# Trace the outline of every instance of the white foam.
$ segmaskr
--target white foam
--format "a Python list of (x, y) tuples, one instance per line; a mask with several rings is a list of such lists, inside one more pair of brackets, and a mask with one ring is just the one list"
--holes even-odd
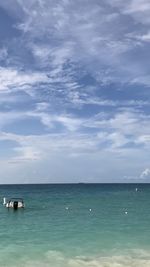
[(41, 261), (37, 260), (33, 261), (30, 260), (25, 262), (21, 262), (11, 266), (16, 267), (47, 267), (150, 267), (150, 253), (146, 251), (142, 250), (132, 250), (134, 251), (129, 251), (122, 255), (100, 256), (87, 257), (85, 256), (78, 256), (70, 258), (65, 256), (61, 253), (56, 251), (49, 251), (43, 255), (43, 259)]

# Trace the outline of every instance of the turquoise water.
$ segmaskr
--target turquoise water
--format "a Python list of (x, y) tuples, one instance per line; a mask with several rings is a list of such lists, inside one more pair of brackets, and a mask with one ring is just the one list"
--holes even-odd
[(22, 185), (0, 186), (0, 191), (1, 203), (4, 197), (23, 197), (25, 201), (26, 207), (24, 210), (9, 210), (0, 204), (0, 266), (31, 267), (35, 266), (52, 267), (131, 267), (144, 267), (150, 266), (150, 185), (144, 184), (135, 185), (131, 184), (103, 184), (99, 185), (81, 184), (76, 185)]

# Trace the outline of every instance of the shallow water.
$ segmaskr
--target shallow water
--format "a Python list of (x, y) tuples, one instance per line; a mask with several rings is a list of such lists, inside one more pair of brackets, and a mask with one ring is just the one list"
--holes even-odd
[(0, 266), (24, 266), (80, 267), (110, 267), (150, 266), (150, 237), (149, 233), (150, 219), (150, 185), (116, 184), (90, 185), (81, 184), (77, 185), (24, 185), (0, 186), (0, 193), (1, 199), (4, 197), (23, 197), (25, 201), (26, 206), (25, 210), (20, 210), (14, 211), (6, 208), (1, 205), (0, 210), (1, 217), (0, 222)]

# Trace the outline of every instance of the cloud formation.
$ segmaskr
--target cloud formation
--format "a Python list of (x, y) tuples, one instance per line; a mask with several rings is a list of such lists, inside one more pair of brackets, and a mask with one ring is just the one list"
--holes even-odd
[(147, 168), (141, 173), (140, 178), (145, 179), (149, 177), (150, 177), (150, 169), (148, 168)]
[[(30, 178), (38, 168), (39, 177), (45, 175), (50, 182), (52, 177), (48, 177), (50, 160), (56, 170), (51, 166), (51, 170), (58, 179), (74, 181), (74, 178), (69, 178), (74, 171), (79, 179), (86, 173), (86, 180), (93, 176), (93, 181), (119, 181), (127, 171), (127, 176), (135, 177), (145, 165), (149, 167), (148, 152), (150, 147), (149, 106), (150, 97), (149, 90), (150, 84), (149, 71), (150, 67), (149, 58), (150, 22), (149, 13), (150, 5), (148, 0), (127, 1), (119, 0), (94, 1), (83, 0), (72, 1), (64, 0), (60, 1), (44, 0), (17, 0), (12, 4), (12, 0), (4, 1), (0, 0), (0, 10), (7, 17), (9, 28), (3, 25), (7, 33), (2, 39), (2, 26), (0, 26), (0, 76), (0, 139), (2, 146), (9, 146), (7, 157), (1, 156), (1, 164), (4, 174), (11, 167), (18, 178), (24, 168), (28, 168)], [(147, 168), (138, 179), (148, 176), (149, 172)], [(87, 172), (83, 172), (85, 162), (87, 167)], [(61, 166), (58, 172), (57, 164)], [(73, 166), (76, 166), (77, 172)]]

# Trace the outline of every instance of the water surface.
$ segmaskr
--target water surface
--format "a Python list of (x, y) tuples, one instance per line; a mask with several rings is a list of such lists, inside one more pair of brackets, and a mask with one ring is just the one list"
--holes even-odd
[(4, 197), (23, 197), (26, 205), (26, 209), (15, 211), (4, 207), (0, 205), (0, 266), (10, 266), (23, 267), (27, 266), (76, 267), (110, 267), (150, 266), (150, 201), (150, 185), (146, 184), (75, 184), (66, 184), (64, 185), (6, 185), (0, 186), (0, 192), (1, 202)]

